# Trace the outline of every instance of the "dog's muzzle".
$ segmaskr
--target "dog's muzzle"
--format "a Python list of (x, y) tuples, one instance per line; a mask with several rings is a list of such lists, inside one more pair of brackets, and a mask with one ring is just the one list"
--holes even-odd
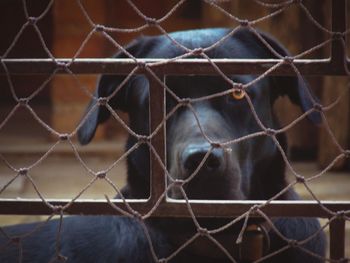
[(182, 152), (180, 156), (180, 164), (182, 168), (183, 173), (188, 177), (197, 171), (202, 174), (209, 174), (214, 175), (222, 173), (225, 167), (226, 160), (223, 148), (212, 148), (209, 144), (205, 143), (206, 144), (189, 144)]

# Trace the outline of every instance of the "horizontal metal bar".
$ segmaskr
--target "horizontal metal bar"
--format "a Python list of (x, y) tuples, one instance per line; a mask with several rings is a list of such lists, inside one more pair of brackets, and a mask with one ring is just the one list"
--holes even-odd
[[(91, 59), (76, 59), (73, 61), (70, 59), (57, 59), (54, 61), (51, 59), (1, 59), (2, 63), (6, 65), (7, 71), (11, 74), (49, 74), (57, 70), (59, 74), (67, 74), (66, 68), (76, 74), (98, 74), (102, 73), (109, 74), (127, 74), (138, 65), (145, 63), (160, 74), (165, 75), (188, 75), (192, 74), (201, 75), (213, 75), (218, 74), (209, 61), (204, 59), (181, 59), (174, 61), (166, 59), (137, 59), (137, 61), (130, 59), (100, 58), (95, 58)], [(265, 72), (273, 66), (282, 61), (281, 59), (212, 59), (211, 61), (217, 65), (225, 74), (261, 74)], [(345, 70), (341, 67), (333, 67), (329, 59), (297, 59), (293, 62), (303, 75), (346, 75)], [(273, 75), (295, 75), (295, 71), (286, 62), (271, 73)], [(0, 74), (6, 74), (4, 67), (0, 63)], [(141, 66), (139, 72), (144, 71)], [(350, 66), (349, 60), (346, 65)]]
[[(263, 205), (267, 201), (225, 201), (191, 200), (190, 203), (192, 210), (197, 217), (236, 217), (241, 215), (256, 205)], [(273, 201), (261, 209), (270, 217), (320, 217), (327, 218), (332, 216), (326, 211), (315, 201)], [(27, 215), (50, 215), (54, 212), (40, 199), (0, 199), (0, 214), (6, 215), (10, 214)], [(66, 214), (77, 215), (85, 214), (86, 215), (108, 215), (112, 214), (117, 215), (121, 214), (104, 200), (77, 200), (64, 210)], [(158, 217), (191, 217), (187, 205), (184, 200), (171, 201), (161, 202), (151, 215)], [(350, 210), (350, 201), (323, 201), (322, 205), (333, 212)], [(148, 213), (153, 207), (149, 201), (145, 200), (128, 200), (128, 204), (135, 210), (144, 215)], [(69, 200), (49, 199), (47, 201), (50, 205), (62, 207), (69, 203)], [(128, 211), (126, 206), (119, 198), (111, 201), (123, 210)]]

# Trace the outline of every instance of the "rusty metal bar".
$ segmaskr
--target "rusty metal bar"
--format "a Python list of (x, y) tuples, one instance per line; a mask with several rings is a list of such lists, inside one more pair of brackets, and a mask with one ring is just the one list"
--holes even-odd
[[(157, 133), (151, 140), (151, 144), (156, 152), (160, 160), (158, 160), (154, 153), (150, 152), (151, 158), (151, 202), (156, 203), (157, 201), (165, 191), (166, 185), (165, 177), (165, 173), (160, 162), (160, 161), (166, 166), (165, 149), (165, 129), (164, 124)], [(162, 123), (165, 117), (165, 89), (160, 85), (159, 81), (163, 81), (165, 76), (157, 74), (159, 80), (158, 80), (153, 76), (151, 74), (147, 74), (149, 82), (150, 88), (150, 130), (152, 134), (158, 126)]]
[[(232, 201), (225, 201), (191, 200), (190, 203), (196, 217), (236, 217), (241, 215), (250, 209), (253, 205), (264, 205), (267, 201), (246, 201), (242, 200)], [(332, 216), (315, 201), (273, 201), (261, 209), (270, 217), (317, 217), (328, 218)], [(2, 199), (0, 202), (0, 214), (7, 215), (11, 214), (30, 215), (50, 215), (54, 212), (40, 199), (25, 199), (21, 200), (15, 199)], [(65, 211), (66, 214), (77, 215), (105, 215), (109, 214), (122, 215), (111, 207), (109, 203), (104, 200), (78, 200), (71, 204)], [(183, 200), (162, 202), (152, 215), (156, 217), (190, 217), (187, 205)], [(335, 213), (338, 211), (350, 211), (350, 201), (323, 201), (323, 206)], [(148, 213), (153, 207), (153, 203), (148, 200), (127, 200), (131, 207), (142, 214)], [(65, 206), (70, 200), (48, 199), (47, 201), (53, 206)], [(112, 202), (122, 209), (128, 210), (122, 200), (112, 200)]]
[(339, 260), (345, 258), (345, 220), (343, 219), (336, 219), (330, 222), (330, 258), (333, 260)]
[[(169, 61), (165, 59), (138, 59), (138, 63), (130, 59), (100, 58), (102, 59), (75, 59), (73, 63), (66, 67), (61, 65), (71, 63), (71, 59), (57, 59), (55, 63), (52, 59), (1, 59), (6, 66), (10, 74), (25, 74), (29, 75), (38, 74), (50, 74), (56, 70), (61, 74), (68, 74), (67, 68), (75, 74), (118, 74), (125, 75), (131, 72), (132, 69), (140, 63), (147, 63), (151, 68), (164, 75), (183, 75), (187, 74), (206, 75), (216, 75), (217, 73), (211, 64), (206, 59), (181, 59), (174, 61)], [(283, 60), (277, 59), (211, 59), (225, 74), (259, 74), (263, 73), (276, 64)], [(344, 67), (334, 67), (334, 64), (328, 59), (297, 59), (293, 62), (303, 75), (345, 75)], [(273, 75), (295, 75), (293, 69), (287, 64), (283, 64), (271, 73)], [(0, 75), (6, 74), (4, 67), (0, 65)], [(349, 60), (346, 66), (350, 66)], [(139, 72), (145, 71), (140, 68)]]
[(342, 42), (342, 41), (346, 41), (346, 35), (342, 36), (341, 33), (345, 32), (347, 27), (347, 22), (346, 18), (347, 6), (346, 0), (332, 0), (332, 32), (337, 32), (333, 36), (333, 40), (331, 45), (331, 63), (336, 70), (337, 71), (344, 71), (345, 73), (344, 66), (344, 60), (346, 60), (346, 49)]

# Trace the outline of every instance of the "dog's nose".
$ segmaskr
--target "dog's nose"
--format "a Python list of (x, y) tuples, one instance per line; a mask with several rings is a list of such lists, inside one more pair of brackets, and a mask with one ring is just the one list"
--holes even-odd
[(203, 164), (200, 168), (200, 172), (209, 172), (213, 173), (218, 172), (221, 168), (224, 162), (224, 154), (223, 149), (219, 148), (215, 148), (210, 151), (211, 147), (209, 144), (191, 144), (186, 147), (183, 152), (182, 157), (183, 166), (185, 171), (190, 175), (198, 168), (205, 157), (208, 154), (207, 158)]

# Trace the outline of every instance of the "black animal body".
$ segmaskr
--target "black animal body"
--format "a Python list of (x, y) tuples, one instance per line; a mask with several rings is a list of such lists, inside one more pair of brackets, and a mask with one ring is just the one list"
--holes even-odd
[[(248, 102), (248, 96), (263, 126), (276, 130), (280, 127), (273, 111), (273, 104), (278, 97), (287, 96), (305, 112), (313, 108), (314, 100), (308, 90), (304, 80), (296, 76), (268, 76), (256, 82), (241, 94), (227, 93), (207, 99), (200, 98), (233, 89), (221, 76), (168, 76), (165, 81), (171, 92), (167, 92), (166, 106), (169, 113), (176, 105), (176, 97), (196, 99), (189, 107), (180, 107), (168, 119), (166, 125), (167, 167), (172, 178), (184, 180), (192, 174), (205, 157), (207, 158), (202, 167), (194, 177), (183, 187), (190, 199), (248, 200), (265, 200), (274, 196), (287, 186), (285, 175), (285, 163), (277, 146), (270, 136), (258, 136), (233, 144), (226, 144), (224, 148), (214, 146), (211, 142), (222, 143), (254, 133), (262, 130), (252, 112)], [(72, 216), (64, 219), (61, 237), (61, 254), (68, 258), (68, 262), (153, 262), (148, 242), (142, 228), (136, 219), (113, 216)], [(319, 231), (320, 233), (302, 245), (303, 250), (296, 248), (290, 248), (270, 258), (263, 262), (322, 262), (317, 258), (303, 251), (307, 250), (322, 257), (325, 252), (325, 238), (317, 219), (305, 218), (278, 218), (274, 220), (275, 226), (282, 235), (291, 240), (303, 240)], [(136, 134), (149, 135), (149, 82), (144, 75), (134, 75), (125, 84), (107, 103), (114, 109), (129, 113), (130, 127)], [(148, 219), (146, 223), (156, 255), (160, 258), (168, 256), (180, 246), (178, 240), (183, 241), (197, 230), (190, 221), (174, 219)], [(258, 37), (248, 30), (242, 28), (206, 53), (209, 58), (276, 58), (276, 56)], [(149, 166), (150, 153), (147, 145), (142, 145), (128, 156), (127, 163), (128, 172), (127, 185), (122, 191), (126, 198), (144, 198), (148, 196), (150, 179)], [(22, 241), (24, 262), (48, 262), (54, 257), (56, 249), (55, 244), (58, 221), (51, 221), (42, 228)], [(138, 58), (171, 58), (184, 54), (184, 50), (175, 44), (167, 36), (139, 37), (125, 48), (128, 52)], [(209, 47), (230, 33), (229, 29), (219, 28), (177, 32), (170, 34), (173, 39), (190, 49)], [(185, 249), (172, 259), (171, 262), (229, 262), (224, 253), (214, 253), (215, 244), (213, 250), (201, 251), (195, 247)], [(107, 120), (111, 114), (105, 106), (97, 106), (96, 110), (91, 112), (79, 131), (78, 136), (81, 143), (86, 145), (93, 137), (97, 126)], [(96, 98), (109, 97), (124, 80), (126, 76), (114, 75), (103, 75), (100, 79), (95, 94)], [(267, 253), (271, 253), (288, 245), (271, 229), (268, 234), (270, 243)], [(17, 246), (8, 245), (8, 249), (0, 253), (0, 262), (14, 262), (18, 253)], [(289, 56), (288, 52), (273, 38), (261, 32), (262, 38), (281, 56)], [(35, 224), (8, 227), (4, 230), (11, 235), (29, 231)], [(228, 77), (236, 83), (247, 84), (258, 76), (250, 75), (235, 75)], [(291, 200), (298, 199), (297, 194), (291, 189), (278, 196), (279, 200)], [(286, 152), (287, 149), (285, 135), (279, 132), (275, 137)], [(308, 115), (310, 120), (316, 124), (320, 122), (320, 116), (316, 111)], [(130, 134), (125, 150), (130, 149), (138, 140)], [(174, 188), (167, 193), (173, 198), (182, 198), (182, 194)], [(126, 54), (119, 52), (115, 57), (128, 58)], [(93, 100), (87, 109), (96, 106), (97, 100)], [(209, 222), (203, 220), (203, 224), (211, 226)]]

